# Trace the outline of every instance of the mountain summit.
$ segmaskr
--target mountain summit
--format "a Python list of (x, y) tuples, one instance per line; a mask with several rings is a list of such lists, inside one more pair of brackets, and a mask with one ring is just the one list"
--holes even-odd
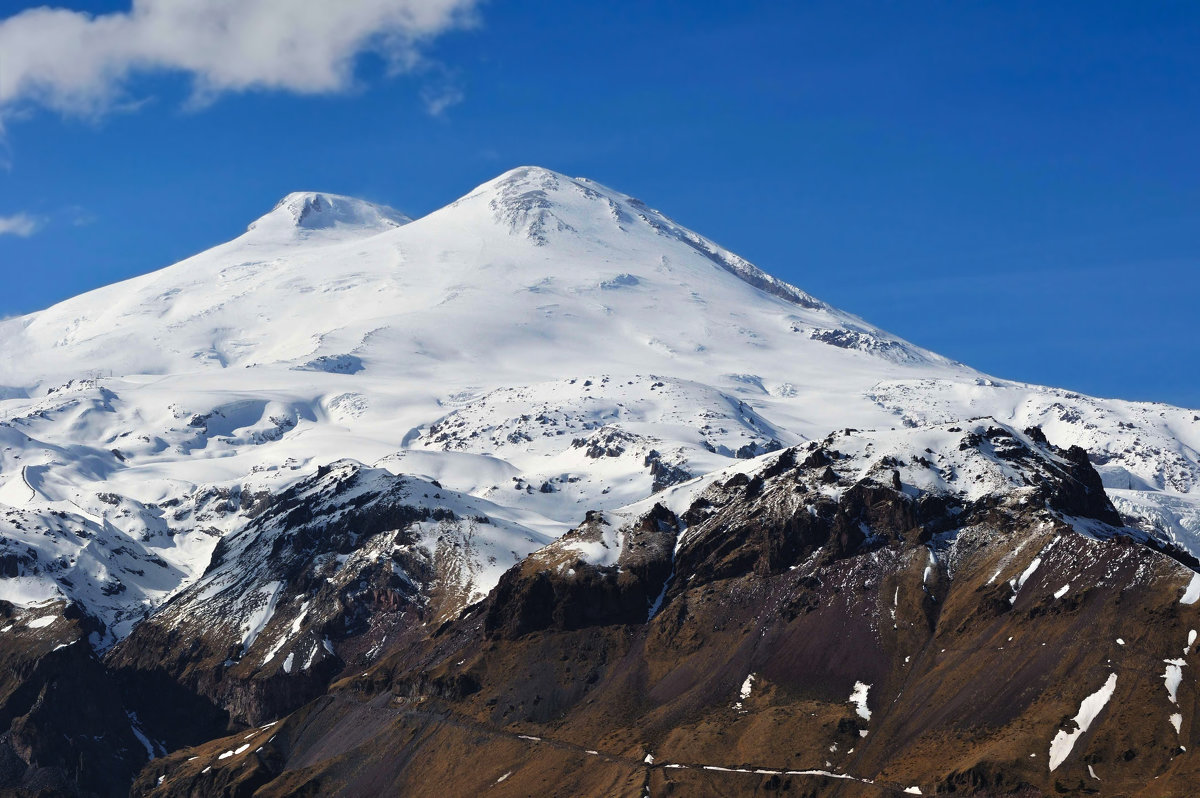
[[(585, 348), (594, 367), (678, 372), (677, 360), (699, 376), (741, 370), (747, 349), (774, 350), (832, 344), (900, 361), (948, 368), (949, 363), (812, 298), (630, 197), (585, 180), (574, 180), (547, 170), (527, 167), (510, 171), (414, 223), (391, 209), (335, 195), (294, 193), (254, 224), (246, 235), (166, 269), (85, 294), (42, 312), (0, 324), (1, 382), (16, 387), (65, 381), (95, 368), (122, 374), (167, 374), (206, 368), (302, 364), (315, 358), (352, 354), (392, 374), (473, 360), (488, 364), (487, 371), (524, 365), (523, 372), (492, 381), (507, 386), (562, 375), (561, 356), (575, 363), (573, 347)], [(543, 350), (538, 357), (516, 357), (516, 350)]]

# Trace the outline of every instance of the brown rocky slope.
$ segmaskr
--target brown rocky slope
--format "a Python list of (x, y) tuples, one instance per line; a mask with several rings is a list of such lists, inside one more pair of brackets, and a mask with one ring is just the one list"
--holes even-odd
[(175, 753), (150, 763), (134, 785), (136, 795), (901, 795), (1188, 795), (1196, 775), (1194, 718), (1198, 695), (1188, 669), (1200, 624), (1199, 587), (1190, 570), (1120, 523), (1083, 451), (1054, 449), (1036, 428), (1020, 432), (983, 418), (968, 424), (897, 433), (842, 433), (661, 494), (659, 502), (624, 514), (591, 515), (579, 529), (510, 569), (490, 596), (418, 643), (410, 642), (277, 723)]

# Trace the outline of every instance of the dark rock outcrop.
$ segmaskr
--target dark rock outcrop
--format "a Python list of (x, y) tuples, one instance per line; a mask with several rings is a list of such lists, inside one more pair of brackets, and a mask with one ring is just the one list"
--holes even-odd
[(22, 795), (124, 796), (130, 781), (151, 756), (146, 746), (135, 734), (136, 715), (129, 714), (104, 667), (88, 643), (87, 636), (95, 628), (74, 608), (61, 602), (22, 612), (6, 602), (0, 602), (0, 741), (0, 793)]
[[(678, 519), (659, 503), (635, 524), (615, 530), (601, 513), (589, 513), (586, 522), (546, 549), (506, 572), (493, 592), (484, 619), (484, 631), (491, 638), (512, 639), (534, 632), (549, 630), (571, 630), (610, 624), (634, 624), (644, 622), (670, 573)], [(606, 538), (621, 549), (613, 565), (595, 565), (579, 554), (574, 544), (606, 545)]]

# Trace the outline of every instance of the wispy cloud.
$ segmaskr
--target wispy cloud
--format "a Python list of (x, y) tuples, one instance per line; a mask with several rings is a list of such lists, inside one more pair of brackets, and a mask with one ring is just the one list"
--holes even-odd
[[(438, 35), (474, 24), (477, 0), (132, 0), (130, 11), (97, 15), (50, 7), (32, 8), (0, 21), (0, 116), (32, 103), (69, 115), (98, 116), (130, 103), (129, 80), (137, 74), (180, 73), (192, 78), (194, 102), (207, 102), (224, 93), (252, 90), (277, 90), (310, 94), (344, 91), (352, 86), (355, 57), (369, 51), (385, 57), (392, 73), (412, 71), (422, 63), (422, 49)], [(462, 97), (460, 93), (435, 89), (425, 99), (427, 108), (436, 115)]]
[(68, 217), (71, 225), (75, 227), (84, 227), (95, 223), (98, 219), (97, 215), (91, 211), (81, 206), (70, 206), (64, 209), (64, 214)]
[(457, 75), (444, 69), (430, 70), (434, 73), (426, 79), (425, 85), (421, 91), (420, 96), (426, 110), (431, 116), (440, 117), (451, 107), (460, 103), (466, 98)]
[(39, 220), (25, 212), (9, 216), (0, 216), (0, 236), (7, 235), (12, 235), (20, 237), (28, 237), (34, 234), (40, 226)]

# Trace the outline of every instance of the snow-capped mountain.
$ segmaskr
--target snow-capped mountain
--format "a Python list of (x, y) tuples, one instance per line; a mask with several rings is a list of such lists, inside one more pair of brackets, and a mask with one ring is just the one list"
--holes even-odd
[[(441, 480), (447, 487), (532, 513), (531, 527), (551, 536), (571, 526), (585, 509), (625, 505), (661, 486), (826, 430), (837, 423), (891, 422), (886, 411), (860, 399), (882, 377), (974, 375), (784, 285), (628, 196), (539, 169), (518, 169), (415, 223), (389, 209), (333, 195), (292, 194), (236, 240), (163, 270), (86, 294), (0, 327), (5, 445), (0, 500), (9, 506), (10, 524), (60, 529), (52, 539), (25, 540), (13, 526), (17, 577), (0, 584), (0, 597), (24, 601), (62, 595), (83, 602), (121, 638), (136, 620), (204, 570), (219, 536), (246, 522), (237, 497), (280, 489), (334, 460), (345, 458)], [(836, 406), (855, 398), (861, 406), (851, 419)]]
[[(626, 540), (597, 519), (641, 519), (658, 501), (678, 518), (715, 479), (754, 473), (777, 452), (822, 441), (834, 429), (872, 430), (874, 453), (893, 447), (902, 484), (975, 502), (1010, 491), (1035, 472), (1006, 471), (991, 442), (984, 461), (958, 458), (958, 430), (980, 418), (1019, 437), (1036, 427), (1058, 451), (1082, 446), (1121, 517), (1101, 516), (1182, 559), (1200, 558), (1200, 411), (1105, 399), (993, 378), (913, 345), (782, 282), (640, 201), (590, 181), (528, 167), (512, 170), (419, 220), (354, 198), (312, 193), (291, 194), (238, 238), (162, 270), (87, 293), (35, 314), (0, 322), (0, 602), (19, 617), (61, 605), (89, 620), (74, 626), (118, 674), (159, 673), (234, 719), (254, 723), (297, 707), (349, 666), (367, 667), (395, 645), (485, 599), (510, 567), (529, 568), (573, 545), (617, 563)], [(908, 451), (925, 434), (924, 453)]]
[[(84, 602), (120, 638), (141, 615), (203, 572), (218, 538), (247, 520), (210, 497), (281, 489), (333, 460), (348, 459), (436, 479), (451, 489), (533, 514), (529, 527), (553, 536), (576, 523), (586, 509), (610, 509), (642, 499), (656, 487), (714, 471), (730, 461), (826, 434), (835, 427), (886, 428), (991, 415), (1018, 425), (1041, 424), (1055, 443), (1088, 446), (1124, 511), (1154, 523), (1161, 534), (1196, 552), (1200, 427), (1195, 412), (1162, 406), (1091, 399), (1067, 392), (995, 380), (909, 344), (777, 280), (635, 199), (590, 182), (522, 167), (488, 182), (446, 207), (414, 222), (394, 210), (335, 195), (293, 193), (236, 240), (165, 269), (82, 295), (44, 311), (0, 324), (0, 388), (4, 443), (0, 471), (11, 579), (0, 581), (0, 597), (21, 602), (61, 595)], [(29, 540), (18, 526), (59, 530)]]

